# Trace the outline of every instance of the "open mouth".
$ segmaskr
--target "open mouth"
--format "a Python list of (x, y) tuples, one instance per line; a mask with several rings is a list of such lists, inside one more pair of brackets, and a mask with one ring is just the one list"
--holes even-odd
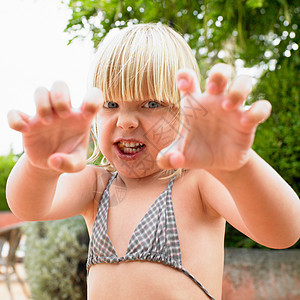
[(116, 143), (120, 151), (124, 154), (134, 154), (140, 152), (145, 146), (145, 144), (138, 142), (133, 142), (121, 141), (117, 143)]

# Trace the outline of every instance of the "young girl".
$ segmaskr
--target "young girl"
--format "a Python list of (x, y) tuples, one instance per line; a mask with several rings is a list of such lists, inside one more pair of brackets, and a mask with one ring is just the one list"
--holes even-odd
[[(204, 93), (200, 92), (198, 67), (191, 50), (181, 36), (166, 26), (154, 24), (130, 26), (108, 36), (100, 46), (94, 71), (93, 84), (78, 112), (71, 108), (68, 87), (62, 82), (55, 82), (50, 92), (44, 88), (37, 89), (35, 96), (37, 112), (33, 119), (18, 110), (10, 112), (8, 118), (11, 127), (23, 134), (25, 152), (12, 171), (7, 184), (7, 198), (12, 211), (20, 218), (26, 220), (49, 220), (66, 218), (80, 214), (84, 216), (90, 235), (90, 243), (88, 261), (88, 299), (221, 299), (221, 292), (224, 252), (224, 236), (226, 220), (242, 232), (263, 245), (274, 248), (287, 248), (297, 241), (300, 231), (300, 203), (298, 197), (285, 181), (251, 149), (256, 127), (269, 116), (271, 107), (268, 101), (258, 101), (245, 110), (243, 104), (251, 90), (251, 79), (245, 76), (237, 77), (227, 89), (231, 73), (230, 66), (218, 64), (211, 70)], [(88, 146), (90, 125), (95, 115), (97, 144), (94, 157), (101, 152), (105, 158), (105, 167), (86, 165), (86, 154)]]

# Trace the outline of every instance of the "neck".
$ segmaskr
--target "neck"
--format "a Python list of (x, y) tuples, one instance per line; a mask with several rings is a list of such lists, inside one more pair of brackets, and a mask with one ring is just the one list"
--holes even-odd
[(160, 179), (165, 177), (167, 176), (162, 175), (161, 169), (160, 171), (154, 173), (144, 177), (134, 178), (130, 178), (123, 176), (119, 174), (118, 173), (117, 180), (119, 180), (119, 184), (123, 185), (127, 188), (137, 188), (138, 186), (143, 187), (147, 185), (151, 185), (155, 184), (156, 187), (161, 185), (164, 186), (170, 179), (171, 178), (164, 179)]

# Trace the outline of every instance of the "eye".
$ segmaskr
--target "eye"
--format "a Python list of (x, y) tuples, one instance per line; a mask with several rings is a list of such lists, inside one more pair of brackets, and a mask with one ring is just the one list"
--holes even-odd
[(118, 108), (118, 103), (110, 101), (108, 101), (104, 103), (104, 107), (107, 108)]
[(150, 100), (152, 101), (147, 101), (149, 102), (145, 103), (144, 107), (147, 108), (156, 108), (162, 106), (158, 101)]

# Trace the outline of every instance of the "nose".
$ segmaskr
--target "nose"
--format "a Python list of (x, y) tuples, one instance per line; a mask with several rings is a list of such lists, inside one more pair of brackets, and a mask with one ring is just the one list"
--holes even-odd
[(121, 112), (118, 114), (117, 127), (118, 127), (124, 130), (130, 130), (134, 129), (138, 127), (138, 120), (133, 112), (130, 112), (127, 110), (123, 112)]

